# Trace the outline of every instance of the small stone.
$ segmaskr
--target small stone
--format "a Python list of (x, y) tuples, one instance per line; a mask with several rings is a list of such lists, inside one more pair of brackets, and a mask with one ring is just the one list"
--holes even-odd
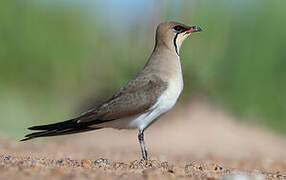
[(169, 165), (168, 162), (163, 162), (160, 164), (163, 169), (169, 169)]
[(56, 164), (61, 165), (63, 162), (63, 160), (61, 159), (59, 160), (57, 160)]
[(12, 156), (8, 155), (6, 156), (5, 156), (4, 160), (7, 161), (9, 161), (10, 160)]
[(81, 160), (81, 166), (84, 167), (90, 167), (92, 163), (91, 162), (90, 160)]
[(126, 168), (127, 165), (121, 162), (114, 162), (113, 164), (112, 162), (112, 167), (115, 169), (122, 168)]
[(102, 158), (100, 158), (93, 163), (95, 164), (104, 163), (105, 164), (109, 164), (110, 163), (108, 159)]

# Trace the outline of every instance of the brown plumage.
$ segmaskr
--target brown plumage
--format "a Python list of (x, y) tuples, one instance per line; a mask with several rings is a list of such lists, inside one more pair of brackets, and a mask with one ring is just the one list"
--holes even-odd
[(26, 135), (24, 141), (38, 137), (53, 136), (77, 133), (109, 127), (121, 129), (139, 128), (139, 136), (138, 136), (141, 147), (143, 159), (147, 159), (147, 154), (143, 139), (143, 133), (145, 129), (163, 114), (169, 111), (175, 104), (183, 88), (183, 84), (180, 61), (179, 52), (182, 43), (190, 33), (201, 31), (200, 27), (194, 26), (191, 27), (177, 22), (164, 22), (159, 25), (156, 31), (155, 46), (153, 51), (145, 66), (139, 74), (116, 93), (100, 105), (75, 118), (70, 120), (52, 124), (30, 127), (29, 130), (39, 130), (40, 132), (33, 133)]

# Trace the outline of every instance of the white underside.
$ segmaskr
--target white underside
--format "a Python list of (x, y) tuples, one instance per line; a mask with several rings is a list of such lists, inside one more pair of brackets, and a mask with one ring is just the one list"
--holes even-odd
[(119, 129), (136, 129), (143, 130), (146, 128), (162, 115), (166, 113), (171, 110), (174, 105), (175, 105), (180, 94), (183, 88), (183, 81), (182, 77), (181, 68), (178, 69), (180, 69), (177, 74), (175, 78), (171, 81), (170, 80), (168, 88), (164, 91), (164, 92), (158, 99), (158, 100), (148, 111), (138, 115), (131, 117), (116, 120), (108, 122), (103, 124), (104, 127), (109, 127)]

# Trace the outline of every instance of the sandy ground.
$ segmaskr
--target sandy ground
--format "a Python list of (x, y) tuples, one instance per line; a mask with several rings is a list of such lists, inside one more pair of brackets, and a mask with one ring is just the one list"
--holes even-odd
[(19, 142), (11, 140), (0, 139), (0, 179), (94, 179), (172, 179), (176, 178), (185, 179), (242, 179), (248, 177), (248, 179), (286, 179), (286, 144), (285, 137), (281, 137), (264, 129), (248, 124), (244, 124), (237, 120), (220, 109), (205, 102), (196, 101), (188, 105), (178, 106), (171, 112), (163, 117), (145, 132), (145, 139), (150, 160), (146, 161), (141, 160), (140, 148), (137, 139), (137, 130), (130, 131), (106, 129), (82, 134), (56, 138), (47, 138), (43, 140), (36, 140), (25, 142)]

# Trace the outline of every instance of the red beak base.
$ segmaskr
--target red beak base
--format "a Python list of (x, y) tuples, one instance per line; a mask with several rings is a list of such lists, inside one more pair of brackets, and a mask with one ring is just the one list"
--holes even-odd
[(196, 32), (200, 32), (203, 30), (198, 26), (194, 26), (190, 27), (190, 29), (184, 32), (187, 34), (193, 33)]

